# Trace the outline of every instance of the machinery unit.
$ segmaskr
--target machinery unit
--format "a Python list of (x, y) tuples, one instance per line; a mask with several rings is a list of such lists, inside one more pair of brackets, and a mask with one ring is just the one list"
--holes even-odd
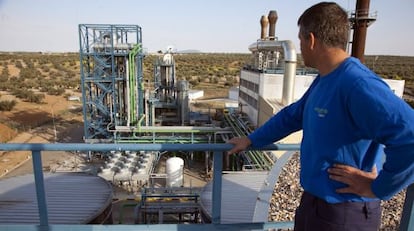
[(84, 139), (86, 143), (117, 142), (124, 140), (136, 140), (143, 136), (141, 128), (150, 126), (159, 125), (184, 125), (188, 119), (189, 110), (188, 103), (188, 82), (183, 80), (176, 82), (175, 65), (172, 48), (168, 48), (166, 52), (157, 58), (154, 65), (154, 89), (144, 89), (143, 72), (143, 61), (144, 55), (142, 47), (142, 39), (141, 28), (136, 25), (79, 24), (81, 85), (83, 96), (84, 133)]
[(188, 104), (189, 104), (188, 91), (189, 89), (187, 81), (183, 80), (176, 81), (175, 62), (172, 49), (170, 46), (165, 53), (161, 55), (155, 60), (154, 67), (154, 94), (150, 96), (150, 100), (148, 102), (150, 110), (148, 115), (149, 121), (148, 125), (179, 125), (183, 126), (188, 120), (189, 109)]
[[(253, 64), (252, 68), (260, 71), (264, 72), (272, 70), (274, 71), (278, 69), (281, 71), (283, 71), (279, 65), (280, 53), (280, 49), (275, 47), (273, 44), (274, 41), (279, 39), (275, 35), (275, 30), (276, 24), (278, 17), (276, 11), (273, 10), (269, 12), (268, 16), (262, 16), (260, 20), (261, 28), (261, 36), (259, 41), (267, 41), (271, 45), (264, 47), (258, 43), (256, 48), (253, 52)], [(269, 28), (268, 36), (266, 36), (267, 32), (267, 28)]]
[(143, 57), (141, 27), (134, 25), (114, 25), (92, 24), (79, 24), (80, 56), (81, 85), (83, 96), (84, 134), (85, 142), (111, 142), (116, 139), (114, 131), (116, 126), (123, 126), (130, 127), (142, 125), (144, 115), (143, 72), (142, 67)]

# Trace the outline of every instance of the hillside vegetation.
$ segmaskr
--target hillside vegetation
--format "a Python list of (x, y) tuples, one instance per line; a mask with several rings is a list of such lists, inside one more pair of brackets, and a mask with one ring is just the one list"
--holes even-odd
[[(64, 95), (67, 89), (80, 92), (80, 65), (78, 53), (61, 53), (53, 54), (31, 53), (0, 53), (0, 91), (7, 92), (26, 102), (41, 103), (46, 95)], [(233, 86), (238, 86), (240, 69), (250, 61), (251, 54), (222, 54), (202, 53), (200, 54), (175, 54), (176, 68), (176, 75), (179, 80), (188, 80), (193, 89), (220, 89), (225, 90)], [(411, 100), (414, 96), (414, 57), (392, 56), (366, 56), (366, 65), (384, 78), (392, 79), (405, 80), (405, 88), (404, 97)], [(147, 55), (144, 59), (144, 78), (148, 84), (153, 82), (153, 64), (157, 55)], [(0, 93), (0, 111), (7, 111), (18, 105), (17, 101), (2, 99)], [(303, 62), (299, 60), (298, 67), (301, 67)]]

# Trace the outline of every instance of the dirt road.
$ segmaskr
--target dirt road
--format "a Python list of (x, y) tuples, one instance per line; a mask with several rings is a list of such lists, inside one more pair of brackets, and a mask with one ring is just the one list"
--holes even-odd
[[(12, 151), (8, 152), (0, 152), (0, 177), (11, 177), (31, 173), (33, 172), (31, 152), (27, 151)], [(34, 129), (29, 132), (25, 132), (18, 135), (8, 143), (53, 143), (54, 139), (54, 132), (49, 124), (49, 126), (44, 126)], [(42, 162), (44, 170), (52, 170), (58, 166), (68, 164), (68, 161), (80, 161), (80, 157), (70, 152), (58, 151), (42, 152)], [(74, 127), (69, 127), (58, 133), (61, 137), (58, 142), (72, 143), (76, 142), (77, 143), (82, 142), (83, 128), (79, 123), (72, 126)], [(62, 129), (64, 126), (60, 126)]]

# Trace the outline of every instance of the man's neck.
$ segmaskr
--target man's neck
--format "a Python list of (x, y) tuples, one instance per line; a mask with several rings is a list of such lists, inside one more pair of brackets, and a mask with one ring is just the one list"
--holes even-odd
[(320, 76), (324, 76), (330, 73), (336, 69), (343, 61), (349, 57), (349, 55), (344, 51), (340, 49), (329, 49), (320, 56), (319, 64), (317, 68), (319, 70)]

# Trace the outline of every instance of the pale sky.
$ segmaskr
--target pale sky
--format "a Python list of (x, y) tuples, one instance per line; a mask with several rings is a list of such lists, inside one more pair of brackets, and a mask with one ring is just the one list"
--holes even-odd
[[(260, 16), (267, 15), (270, 10), (277, 10), (278, 20), (276, 26), (276, 36), (281, 40), (292, 40), (299, 52), (297, 19), (304, 10), (319, 1), (309, 0), (146, 0), (40, 0), (0, 0), (0, 51), (26, 51), (75, 52), (79, 51), (79, 45), (78, 24), (132, 24), (141, 26), (142, 30), (143, 46), (150, 52), (164, 50), (169, 46), (174, 46), (176, 50), (196, 49), (204, 52), (249, 53), (248, 46), (256, 41), (260, 36)], [(365, 55), (395, 55), (414, 56), (414, 0), (371, 0), (370, 9), (372, 13), (377, 12), (377, 21), (369, 27), (368, 31)], [(337, 2), (345, 9), (350, 11), (355, 10), (356, 0), (338, 0)]]

